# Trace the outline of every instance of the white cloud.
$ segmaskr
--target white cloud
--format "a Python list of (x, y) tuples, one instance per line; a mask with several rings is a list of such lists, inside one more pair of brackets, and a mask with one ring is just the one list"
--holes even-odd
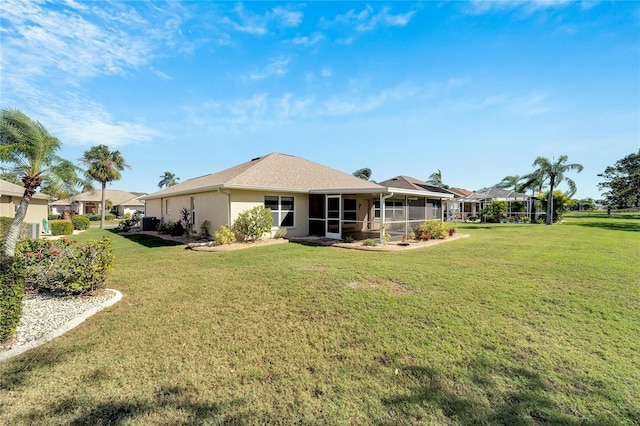
[(372, 6), (366, 5), (362, 11), (358, 12), (352, 9), (345, 14), (336, 16), (333, 21), (322, 20), (324, 24), (343, 24), (351, 26), (356, 30), (360, 32), (372, 31), (378, 27), (403, 27), (407, 25), (415, 14), (415, 10), (404, 13), (396, 14), (391, 14), (391, 8), (386, 6), (381, 8), (377, 13)]
[(307, 47), (315, 45), (321, 41), (325, 38), (323, 34), (317, 32), (310, 36), (303, 36), (294, 38), (290, 40), (290, 42), (297, 45), (301, 45)]
[(482, 0), (473, 0), (464, 6), (467, 13), (476, 15), (494, 12), (498, 12), (516, 10), (522, 11), (526, 14), (531, 14), (542, 10), (563, 7), (572, 3), (572, 0), (496, 0), (492, 1)]
[(258, 36), (268, 35), (270, 26), (295, 27), (302, 23), (303, 13), (280, 6), (275, 7), (271, 10), (262, 15), (246, 10), (242, 4), (237, 4), (233, 9), (233, 13), (235, 14), (235, 18), (227, 16), (223, 17), (220, 21), (225, 24), (231, 26), (235, 31), (242, 32)]
[(287, 74), (288, 70), (289, 58), (281, 58), (279, 59), (273, 59), (262, 69), (258, 71), (253, 72), (247, 75), (243, 75), (241, 78), (245, 80), (260, 80), (268, 78), (273, 76), (277, 77), (281, 77)]
[(299, 25), (302, 21), (303, 16), (302, 12), (289, 10), (289, 9), (279, 6), (272, 8), (272, 15), (274, 19), (280, 21), (284, 26), (289, 27), (295, 27)]

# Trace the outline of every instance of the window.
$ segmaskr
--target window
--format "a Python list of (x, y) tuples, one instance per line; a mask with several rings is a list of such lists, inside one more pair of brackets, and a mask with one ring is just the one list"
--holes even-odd
[(354, 224), (357, 219), (357, 201), (354, 199), (343, 199), (343, 219), (345, 224)]
[(388, 219), (404, 219), (404, 207), (402, 201), (385, 201), (385, 217)]
[(169, 201), (171, 201), (167, 199), (166, 201), (165, 199), (165, 214), (169, 215)]
[(265, 202), (264, 200), (265, 207), (271, 210), (273, 222), (273, 227), (294, 227), (294, 197), (278, 196), (265, 196)]
[[(400, 219), (405, 219), (404, 203), (403, 201), (385, 201), (385, 220)], [(381, 218), (380, 209), (380, 202), (375, 200), (374, 205), (374, 218)]]

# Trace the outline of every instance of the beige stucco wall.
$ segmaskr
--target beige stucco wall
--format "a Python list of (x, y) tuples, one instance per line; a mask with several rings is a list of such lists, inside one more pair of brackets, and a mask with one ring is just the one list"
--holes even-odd
[[(226, 190), (220, 192), (214, 191), (189, 195), (180, 195), (167, 198), (146, 200), (146, 216), (159, 218), (164, 222), (176, 222), (181, 219), (180, 214), (181, 209), (186, 208), (190, 210), (191, 206), (191, 197), (194, 197), (195, 213), (195, 231), (199, 230), (202, 223), (206, 220), (210, 223), (209, 232), (212, 233), (224, 225), (232, 224), (241, 212), (251, 209), (256, 206), (264, 206), (264, 195), (283, 196), (294, 196), (294, 226), (287, 229), (287, 236), (308, 236), (308, 194), (250, 191), (240, 190)], [(166, 204), (169, 199), (168, 211)], [(273, 231), (278, 228), (274, 226)]]
[[(42, 219), (48, 219), (48, 200), (44, 199), (32, 199), (27, 210), (27, 213), (24, 222), (27, 223), (38, 223), (42, 228)], [(11, 217), (15, 217), (15, 210), (21, 201), (21, 197), (13, 197), (4, 195), (0, 197), (0, 216)]]
[[(287, 236), (304, 236), (308, 235), (308, 207), (309, 203), (307, 194), (294, 193), (250, 191), (234, 190), (230, 192), (231, 202), (231, 217), (233, 222), (237, 218), (238, 214), (243, 211), (251, 209), (256, 206), (264, 206), (264, 196), (277, 196), (294, 197), (294, 226), (287, 229)], [(273, 230), (278, 229), (276, 225)]]

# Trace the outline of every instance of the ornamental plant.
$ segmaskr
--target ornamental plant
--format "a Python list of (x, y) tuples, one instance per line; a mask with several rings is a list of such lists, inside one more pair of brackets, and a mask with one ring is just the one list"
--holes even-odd
[(20, 320), (22, 312), (22, 301), (24, 293), (24, 283), (23, 276), (15, 266), (12, 258), (5, 258), (0, 254), (0, 343), (5, 342), (14, 335)]
[[(447, 224), (439, 220), (427, 220), (421, 224), (418, 228), (418, 233), (421, 235), (422, 239), (442, 239), (449, 235), (448, 228)], [(431, 238), (427, 238), (428, 235)]]
[(102, 241), (91, 241), (81, 244), (63, 238), (55, 241), (30, 239), (21, 241), (18, 245), (16, 251), (16, 264), (24, 272), (25, 287), (37, 291), (64, 294), (83, 294), (103, 287), (107, 277), (113, 266), (114, 258), (109, 237), (103, 237)]
[(257, 240), (262, 238), (267, 233), (271, 231), (273, 219), (271, 214), (271, 210), (262, 206), (257, 206), (252, 209), (241, 212), (233, 225), (233, 229), (239, 236), (241, 240)]

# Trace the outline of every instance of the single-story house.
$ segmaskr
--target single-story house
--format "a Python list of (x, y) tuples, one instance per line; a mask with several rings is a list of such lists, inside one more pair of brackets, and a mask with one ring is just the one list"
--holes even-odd
[(143, 197), (146, 204), (146, 217), (155, 217), (164, 223), (180, 221), (182, 208), (189, 211), (191, 224), (197, 229), (208, 220), (210, 232), (235, 221), (239, 213), (257, 206), (270, 208), (273, 219), (273, 231), (285, 227), (288, 236), (306, 236), (311, 235), (337, 239), (360, 233), (367, 233), (382, 237), (382, 229), (397, 235), (403, 235), (411, 231), (411, 226), (430, 218), (442, 219), (441, 202), (453, 196), (419, 187), (403, 188), (400, 180), (388, 180), (385, 185), (371, 182), (308, 160), (286, 154), (272, 153), (216, 173), (187, 180)]
[[(94, 189), (73, 196), (68, 198), (58, 200), (50, 203), (51, 211), (52, 214), (61, 214), (66, 210), (74, 212), (78, 214), (97, 214), (101, 213), (101, 200), (102, 194), (101, 189)], [(137, 212), (145, 214), (145, 203), (140, 199), (147, 194), (136, 192), (128, 192), (120, 190), (107, 190), (105, 192), (105, 199), (110, 201), (114, 204), (110, 211), (118, 216), (123, 216), (127, 213), (133, 213)]]
[(446, 189), (454, 195), (453, 199), (449, 200), (447, 203), (445, 215), (446, 220), (451, 221), (465, 221), (469, 220), (469, 217), (476, 217), (479, 215), (480, 207), (480, 201), (472, 197), (473, 192), (462, 188), (452, 187)]
[[(0, 216), (13, 218), (24, 195), (24, 187), (12, 183), (4, 180), (0, 180)], [(42, 221), (48, 219), (48, 205), (50, 196), (37, 191), (32, 197), (26, 215), (24, 222), (31, 224), (38, 224), (38, 229), (42, 229)]]
[(481, 201), (481, 209), (489, 205), (494, 201), (503, 201), (507, 203), (507, 219), (517, 219), (526, 217), (535, 222), (541, 212), (536, 210), (536, 203), (538, 199), (536, 196), (517, 192), (512, 190), (494, 187), (480, 189), (475, 192), (474, 196)]

